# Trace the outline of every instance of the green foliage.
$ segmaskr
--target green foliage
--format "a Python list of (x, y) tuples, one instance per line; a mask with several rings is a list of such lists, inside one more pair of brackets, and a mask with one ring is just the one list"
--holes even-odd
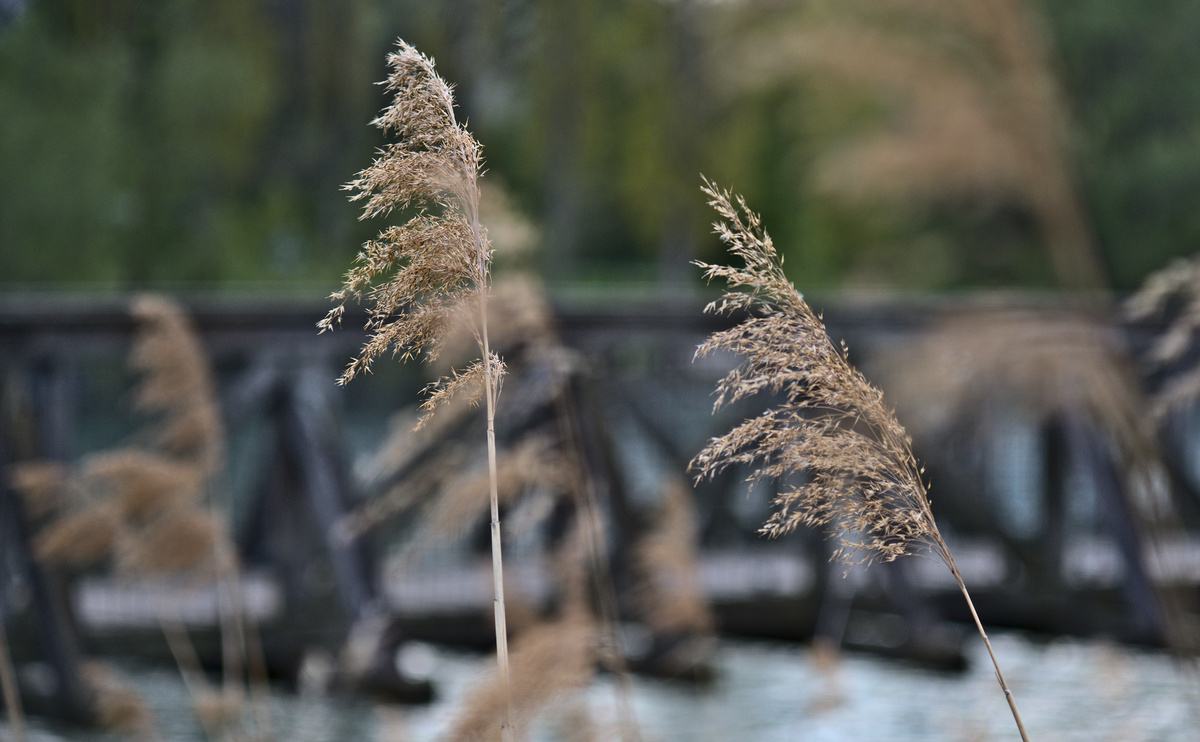
[[(331, 252), (324, 246), (354, 223), (353, 209), (340, 203), (337, 187), (353, 156), (370, 151), (368, 137), (344, 137), (345, 124), (327, 110), (310, 110), (332, 98), (350, 98), (367, 112), (373, 104), (372, 70), (359, 68), (354, 53), (329, 67), (361, 81), (350, 86), (312, 74), (314, 65), (352, 46), (360, 29), (314, 26), (315, 47), (325, 33), (325, 58), (309, 59), (310, 49), (288, 51), (264, 5), (227, 0), (217, 2), (97, 3), (61, 1), (38, 3), (0, 32), (0, 102), (6, 121), (0, 152), (0, 280), (10, 283), (81, 282), (116, 287), (167, 281), (280, 280), (324, 276), (353, 246)], [(289, 55), (306, 60), (299, 70), (288, 64)]]
[[(330, 282), (381, 222), (362, 223), (337, 188), (382, 141), (366, 122), (382, 103), (383, 54), (398, 35), (434, 55), (487, 153), (488, 183), (503, 183), (514, 205), (541, 226), (540, 265), (552, 281), (696, 280), (688, 260), (720, 255), (698, 187), (700, 173), (733, 186), (761, 209), (786, 257), (788, 272), (812, 289), (862, 285), (917, 289), (1055, 285), (1044, 243), (1026, 208), (1014, 203), (867, 206), (839, 203), (814, 189), (814, 169), (825, 155), (894, 112), (896, 101), (822, 74), (788, 74), (754, 82), (738, 50), (768, 32), (798, 28), (845, 10), (837, 4), (650, 2), (643, 0), (446, 0), (315, 0), (305, 3), (179, 0), (39, 0), (0, 30), (0, 283), (79, 281), (116, 287), (163, 281)], [(1130, 288), (1151, 270), (1200, 247), (1200, 76), (1200, 17), (1180, 0), (1049, 0), (1033, 9), (1044, 13), (1069, 117), (1066, 155), (1115, 287)], [(971, 57), (947, 41), (953, 58)]]
[(1200, 74), (1200, 16), (1191, 3), (1174, 0), (1093, 0), (1087, 3), (1047, 0), (1045, 7), (1060, 51), (1062, 77), (1074, 111), (1076, 161), (1092, 217), (1118, 287), (1135, 288), (1149, 273), (1167, 264), (1172, 257), (1193, 254), (1200, 248), (1200, 212), (1197, 208), (1197, 195), (1200, 191)]

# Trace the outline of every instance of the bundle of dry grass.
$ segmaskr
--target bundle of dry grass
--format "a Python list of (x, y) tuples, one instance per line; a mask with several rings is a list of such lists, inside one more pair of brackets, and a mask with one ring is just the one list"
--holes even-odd
[(1104, 289), (1108, 279), (1080, 201), (1068, 158), (1064, 106), (1053, 73), (1049, 45), (1035, 13), (1025, 0), (852, 0), (848, 2), (811, 4), (801, 23), (778, 24), (745, 42), (736, 84), (815, 72), (857, 85), (873, 94), (886, 113), (882, 124), (845, 138), (817, 161), (816, 184), (825, 191), (854, 201), (873, 200), (927, 203), (1011, 204), (1027, 211), (1034, 219), (1060, 283), (1071, 289)]
[(892, 398), (917, 430), (935, 436), (947, 430), (957, 419), (976, 414), (992, 399), (1005, 396), (1020, 400), (1024, 407), (1041, 418), (1069, 412), (1084, 415), (1125, 443), (1125, 448), (1147, 446), (1153, 433), (1145, 417), (1139, 381), (1119, 334), (1084, 315), (1014, 308), (982, 310), (964, 314), (941, 323), (922, 334), (916, 342), (889, 355), (883, 370)]
[[(478, 360), (431, 385), (425, 404), (425, 420), (443, 403), (459, 395), (486, 399), (496, 644), (502, 685), (507, 687), (508, 659), (495, 443), (495, 409), (504, 369), (500, 357), (491, 350), (488, 329), (488, 291), (492, 247), (479, 220), (481, 153), (479, 144), (457, 120), (451, 88), (437, 75), (432, 61), (401, 40), (388, 61), (391, 72), (384, 86), (394, 94), (393, 103), (372, 123), (397, 139), (346, 188), (354, 192), (351, 200), (366, 200), (363, 219), (386, 214), (397, 208), (414, 214), (403, 224), (388, 228), (363, 246), (341, 289), (330, 296), (338, 303), (318, 325), (323, 332), (339, 321), (349, 297), (362, 301), (364, 292), (372, 299), (366, 327), (371, 336), (338, 381), (343, 384), (370, 367), (374, 358), (389, 350), (405, 362), (422, 356), (434, 361), (446, 344), (449, 329), (467, 317), (478, 349)], [(508, 716), (500, 729), (507, 740), (512, 734)]]
[[(989, 424), (997, 408), (1017, 406), (1041, 426), (1076, 420), (1097, 433), (1116, 474), (1116, 482), (1129, 507), (1130, 527), (1146, 547), (1146, 558), (1163, 562), (1160, 571), (1167, 574), (1180, 568), (1164, 563), (1172, 559), (1170, 551), (1154, 548), (1181, 536), (1182, 524), (1170, 492), (1170, 476), (1154, 425), (1156, 417), (1145, 413), (1165, 402), (1160, 398), (1148, 403), (1142, 391), (1140, 379), (1120, 333), (1085, 315), (1042, 310), (993, 308), (956, 317), (928, 330), (907, 348), (889, 355), (882, 371), (893, 398), (923, 442), (936, 446), (954, 436), (977, 433)], [(1192, 653), (1198, 642), (1191, 597), (1157, 584), (1155, 592), (1169, 647)]]
[(492, 249), (479, 219), (479, 176), (482, 163), (480, 145), (456, 119), (451, 88), (435, 73), (433, 61), (402, 41), (388, 59), (391, 73), (384, 85), (395, 94), (393, 102), (372, 124), (399, 139), (382, 150), (380, 157), (345, 188), (355, 192), (351, 200), (367, 200), (362, 219), (411, 208), (418, 212), (404, 224), (385, 229), (376, 240), (365, 243), (341, 289), (330, 296), (338, 303), (318, 325), (325, 332), (339, 322), (348, 299), (362, 300), (365, 292), (373, 302), (368, 310), (369, 341), (351, 362), (338, 382), (343, 384), (371, 366), (373, 359), (389, 350), (403, 362), (421, 357), (435, 361), (445, 344), (450, 330), (462, 324), (462, 318), (478, 314), (478, 322), (470, 321), (483, 358), (431, 391), (434, 405), (465, 389), (472, 398), (497, 391), (503, 363), (488, 350), (486, 302)]
[[(463, 471), (442, 479), (438, 495), (428, 502), (418, 536), (410, 544), (414, 549), (429, 545), (434, 541), (460, 534), (464, 528), (478, 522), (487, 510), (490, 474), (485, 468)], [(496, 471), (498, 493), (501, 503), (514, 503), (525, 494), (535, 490), (548, 491), (557, 494), (564, 492), (563, 462), (551, 442), (543, 438), (532, 437), (518, 442), (498, 456)]]
[(744, 262), (743, 268), (699, 263), (708, 279), (723, 278), (732, 289), (707, 307), (707, 312), (745, 312), (748, 316), (731, 329), (714, 333), (697, 351), (698, 357), (724, 349), (743, 357), (742, 363), (718, 383), (715, 408), (761, 393), (773, 394), (778, 401), (771, 408), (711, 441), (692, 462), (698, 477), (709, 477), (736, 463), (755, 467), (750, 481), (785, 481), (800, 473), (806, 476), (804, 484), (786, 484), (774, 500), (775, 511), (761, 530), (775, 536), (804, 525), (831, 530), (842, 538), (834, 556), (849, 562), (893, 559), (912, 553), (930, 554), (944, 562), (954, 576), (982, 636), (1023, 740), (1028, 740), (1021, 718), (955, 562), (935, 523), (920, 468), (911, 452), (911, 439), (884, 402), (882, 393), (848, 362), (846, 347), (834, 347), (821, 321), (786, 278), (775, 249), (761, 222), (740, 197), (735, 199), (706, 181), (705, 192), (721, 220), (713, 226), (732, 254)]
[(634, 561), (643, 582), (636, 591), (644, 622), (652, 631), (663, 633), (693, 633), (701, 635), (711, 634), (714, 629), (714, 619), (701, 584), (696, 551), (697, 536), (692, 492), (683, 481), (668, 480), (662, 488), (662, 499), (652, 530), (635, 546)]
[(1147, 278), (1138, 292), (1128, 299), (1124, 306), (1127, 317), (1136, 320), (1145, 320), (1162, 316), (1174, 309), (1166, 331), (1156, 339), (1146, 354), (1146, 360), (1153, 369), (1160, 371), (1174, 371), (1165, 385), (1152, 398), (1151, 412), (1156, 420), (1160, 420), (1173, 410), (1182, 408), (1200, 398), (1200, 364), (1187, 362), (1186, 357), (1200, 331), (1200, 256), (1187, 259), (1179, 259)]
[(63, 514), (39, 532), (34, 540), (34, 553), (39, 560), (67, 567), (83, 568), (103, 560), (112, 554), (123, 536), (124, 526), (118, 509), (106, 501), (98, 501)]
[(93, 702), (99, 725), (106, 729), (141, 739), (151, 739), (156, 738), (154, 716), (138, 693), (127, 684), (116, 670), (104, 663), (94, 660), (85, 663), (81, 669), (84, 682), (91, 690), (94, 696)]
[(226, 573), (234, 567), (235, 558), (231, 539), (227, 532), (227, 522), (223, 516), (204, 509), (180, 509), (158, 518), (139, 533), (136, 539), (127, 541), (118, 552), (117, 569), (127, 574), (170, 576), (188, 573), (197, 575)]
[(134, 300), (131, 312), (140, 325), (130, 359), (132, 366), (143, 375), (134, 393), (134, 407), (148, 413), (161, 415), (163, 420), (154, 438), (155, 444), (171, 455), (201, 467), (205, 473), (212, 474), (220, 468), (223, 459), (224, 433), (209, 361), (196, 330), (181, 307), (164, 297), (144, 294)]
[(72, 482), (68, 468), (61, 463), (44, 461), (15, 462), (10, 468), (10, 483), (13, 489), (21, 495), (25, 513), (35, 519), (57, 510), (63, 506), (67, 498), (66, 491)]
[[(584, 687), (592, 679), (594, 664), (594, 630), (592, 622), (584, 613), (568, 612), (563, 618), (526, 629), (514, 642), (511, 658), (511, 705), (517, 727), (525, 730), (536, 716), (550, 704)], [(494, 679), (486, 679), (475, 688), (461, 706), (462, 711), (445, 738), (445, 742), (472, 742), (499, 739), (496, 720), (502, 717), (506, 701), (504, 687)]]
[(135, 408), (161, 418), (150, 439), (155, 449), (130, 447), (97, 453), (85, 459), (76, 472), (56, 473), (52, 469), (30, 477), (30, 486), (54, 487), (67, 494), (59, 515), (37, 535), (39, 557), (60, 564), (81, 568), (116, 555), (120, 572), (176, 573), (203, 566), (212, 567), (215, 552), (232, 553), (232, 547), (205, 499), (208, 484), (223, 460), (224, 434), (209, 362), (193, 326), (180, 307), (162, 296), (141, 296), (134, 300), (131, 310), (139, 325), (129, 363), (142, 374), (133, 393)]
[[(36, 535), (35, 547), (39, 559), (76, 569), (108, 561), (118, 575), (229, 582), (236, 571), (236, 554), (225, 517), (210, 503), (209, 488), (224, 459), (224, 433), (208, 358), (192, 325), (181, 308), (163, 297), (144, 296), (134, 300), (132, 312), (139, 324), (130, 363), (141, 375), (133, 396), (136, 409), (159, 417), (157, 426), (146, 439), (151, 444), (148, 448), (129, 447), (93, 454), (72, 471), (50, 467), (28, 468), (22, 482), (29, 498), (53, 498), (59, 505), (57, 515)], [(140, 728), (144, 722), (136, 698), (113, 682), (110, 674), (93, 668), (85, 680), (96, 682), (96, 716), (101, 723)], [(225, 697), (242, 699), (239, 675), (244, 663), (237, 655), (245, 651), (242, 620), (236, 606), (222, 605), (221, 616), (227, 675)], [(177, 659), (194, 653), (182, 628), (168, 637)], [(173, 617), (161, 616), (165, 629)]]
[(715, 409), (762, 392), (783, 395), (782, 403), (711, 441), (692, 463), (699, 477), (709, 477), (734, 464), (755, 464), (754, 481), (783, 480), (795, 472), (808, 472), (810, 482), (787, 487), (775, 500), (776, 511), (762, 529), (768, 535), (781, 535), (802, 525), (834, 529), (844, 541), (834, 556), (850, 561), (879, 558), (889, 561), (915, 550), (928, 550), (949, 562), (949, 556), (934, 524), (919, 467), (911, 452), (911, 439), (883, 402), (882, 393), (848, 362), (846, 349), (833, 346), (820, 320), (786, 278), (769, 237), (739, 197), (736, 203), (709, 183), (704, 190), (723, 221), (714, 227), (731, 252), (746, 262), (743, 269), (701, 263), (707, 279), (724, 278), (731, 287), (745, 287), (748, 291), (732, 291), (706, 308), (711, 312), (749, 311), (752, 315), (734, 328), (713, 334), (697, 351), (698, 358), (722, 349), (744, 356), (745, 361), (718, 384)]
[(178, 508), (194, 507), (202, 500), (207, 479), (204, 468), (185, 460), (151, 451), (128, 448), (99, 453), (86, 458), (81, 467), (81, 477), (90, 491), (110, 493), (122, 517), (132, 522), (147, 523), (166, 511)]

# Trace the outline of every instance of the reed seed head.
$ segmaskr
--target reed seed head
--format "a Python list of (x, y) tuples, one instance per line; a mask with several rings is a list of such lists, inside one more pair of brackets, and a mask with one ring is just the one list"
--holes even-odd
[[(570, 613), (559, 620), (530, 628), (515, 639), (511, 656), (511, 689), (516, 728), (523, 729), (549, 704), (583, 687), (591, 680), (594, 669), (594, 628), (590, 617), (579, 613)], [(462, 742), (500, 739), (499, 719), (505, 702), (502, 685), (490, 678), (470, 692), (459, 715), (446, 739), (450, 742)]]
[(141, 411), (162, 415), (164, 419), (156, 435), (157, 443), (171, 454), (197, 462), (209, 474), (219, 469), (223, 459), (224, 433), (209, 361), (196, 330), (181, 307), (163, 296), (143, 295), (134, 300), (132, 312), (139, 325), (129, 363), (144, 375), (134, 393), (134, 406)]
[(733, 465), (752, 466), (751, 483), (769, 479), (783, 486), (773, 503), (775, 510), (761, 530), (772, 537), (789, 532), (802, 525), (829, 529), (843, 537), (835, 556), (850, 562), (878, 558), (888, 561), (925, 547), (950, 563), (932, 516), (920, 468), (911, 451), (911, 439), (884, 402), (882, 394), (849, 362), (846, 348), (833, 345), (822, 322), (787, 279), (777, 253), (758, 216), (749, 210), (744, 201), (706, 181), (704, 190), (721, 219), (713, 227), (731, 253), (743, 262), (743, 268), (698, 263), (708, 279), (724, 278), (731, 289), (705, 310), (718, 313), (745, 312), (748, 316), (733, 328), (715, 333), (697, 349), (697, 357), (724, 350), (742, 356), (742, 363), (717, 384), (715, 409), (761, 393), (773, 394), (778, 401), (764, 412), (709, 442), (691, 463), (699, 478), (709, 477)]
[(64, 566), (82, 568), (106, 559), (112, 554), (123, 529), (119, 512), (111, 503), (100, 501), (58, 517), (39, 532), (34, 543), (34, 552), (39, 560)]
[(122, 517), (133, 522), (147, 522), (164, 510), (201, 499), (207, 477), (201, 468), (194, 464), (151, 452), (128, 448), (95, 454), (82, 463), (82, 476), (85, 483), (96, 489), (107, 489), (113, 496)]
[(1145, 320), (1154, 317), (1169, 316), (1166, 331), (1153, 342), (1146, 355), (1147, 362), (1154, 371), (1168, 372), (1168, 380), (1152, 399), (1151, 411), (1154, 418), (1160, 420), (1173, 410), (1182, 408), (1200, 398), (1200, 365), (1187, 359), (1188, 351), (1194, 348), (1196, 339), (1200, 332), (1200, 257), (1194, 256), (1186, 259), (1180, 258), (1150, 276), (1139, 290), (1125, 303), (1125, 314), (1133, 320)]
[[(389, 227), (363, 246), (341, 289), (330, 296), (337, 304), (317, 326), (324, 332), (339, 322), (348, 299), (370, 299), (366, 328), (371, 336), (338, 381), (345, 384), (360, 372), (369, 371), (373, 360), (388, 351), (404, 362), (422, 357), (431, 361), (439, 356), (454, 326), (469, 325), (481, 349), (485, 343), (475, 318), (486, 295), (492, 249), (479, 220), (479, 177), (482, 161), (479, 144), (456, 119), (451, 88), (435, 72), (433, 61), (402, 41), (388, 59), (391, 72), (384, 85), (394, 98), (373, 124), (398, 140), (382, 149), (376, 161), (347, 186), (353, 200), (365, 200), (363, 219), (386, 214), (398, 209), (416, 212), (404, 224)], [(475, 395), (491, 378), (497, 392), (504, 366), (495, 354), (481, 353), (480, 361), (433, 386), (428, 401), (429, 412), (461, 391)]]
[(658, 632), (675, 632), (690, 631), (708, 633), (714, 630), (714, 620), (701, 583), (695, 546), (697, 539), (693, 493), (684, 481), (669, 480), (662, 486), (662, 499), (653, 529), (635, 546), (634, 559), (640, 579), (635, 595), (647, 626)]

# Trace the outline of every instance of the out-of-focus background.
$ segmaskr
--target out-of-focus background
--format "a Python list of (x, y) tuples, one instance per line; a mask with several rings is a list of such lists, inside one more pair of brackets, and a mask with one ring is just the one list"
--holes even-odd
[(536, 266), (551, 282), (695, 283), (688, 259), (719, 256), (699, 188), (700, 173), (743, 194), (763, 216), (803, 288), (883, 287), (904, 290), (1056, 287), (1038, 188), (1022, 169), (1066, 178), (1106, 278), (1116, 289), (1135, 289), (1148, 273), (1193, 250), (1200, 236), (1195, 207), (1200, 178), (1197, 18), (1186, 4), (1167, 2), (1018, 3), (994, 12), (1023, 14), (1012, 20), (923, 2), (373, 2), (87, 2), (8, 0), (1, 11), (4, 135), (0, 147), (0, 281), (12, 288), (68, 285), (121, 290), (163, 283), (329, 287), (379, 223), (362, 224), (339, 188), (368, 163), (383, 139), (369, 123), (384, 104), (384, 57), (399, 36), (434, 58), (485, 152), (490, 181), (512, 211), (535, 227)]
[(696, 483), (687, 465), (709, 439), (772, 404), (765, 395), (713, 414), (711, 391), (736, 358), (691, 359), (697, 343), (737, 319), (703, 314), (715, 292), (691, 261), (725, 262), (701, 176), (743, 195), (779, 248), (787, 273), (908, 427), (929, 481), (935, 513), (998, 649), (1034, 739), (1194, 739), (1200, 716), (1191, 663), (1200, 643), (1200, 264), (1188, 261), (1200, 245), (1200, 13), (1180, 0), (810, 0), (515, 0), (508, 2), (385, 0), (0, 0), (0, 611), (6, 639), (0, 675), (26, 712), (0, 721), (0, 731), (33, 739), (469, 739), (492, 707), (471, 687), (487, 674), (492, 625), (480, 411), (454, 407), (421, 433), (411, 433), (423, 386), (446, 370), (379, 358), (372, 374), (339, 388), (334, 380), (363, 343), (364, 312), (352, 305), (340, 330), (318, 335), (315, 327), (362, 245), (403, 215), (362, 220), (344, 188), (387, 141), (370, 123), (388, 102), (385, 59), (400, 37), (435, 59), (486, 159), (481, 212), (496, 250), (494, 341), (510, 366), (498, 416), (513, 651), (533, 668), (518, 702), (537, 739), (1007, 739), (1015, 731), (962, 597), (943, 566), (920, 558), (850, 569), (827, 559), (837, 544), (808, 529), (771, 541), (757, 534), (783, 481), (747, 485), (748, 467)]

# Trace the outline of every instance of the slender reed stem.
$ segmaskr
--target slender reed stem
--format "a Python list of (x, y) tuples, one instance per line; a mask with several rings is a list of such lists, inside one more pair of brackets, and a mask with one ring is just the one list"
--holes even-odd
[(177, 616), (167, 617), (159, 614), (159, 623), (180, 673), (194, 710), (208, 740), (216, 742), (220, 739), (220, 731), (208, 716), (200, 711), (200, 704), (203, 698), (212, 694), (212, 689), (205, 676), (194, 647), (181, 619)]
[(947, 558), (947, 563), (965, 599), (978, 631), (982, 638), (994, 668), (997, 679), (1003, 691), (1023, 742), (1030, 742), (1016, 703), (1015, 698), (1004, 677), (987, 634), (981, 622), (969, 593), (954, 561), (947, 550), (945, 554)]
[(24, 719), (6, 635), (3, 624), (3, 617), (0, 613), (0, 687), (2, 687), (6, 715), (12, 730), (14, 742), (25, 742)]
[(472, 229), (478, 252), (480, 253), (477, 282), (480, 313), (480, 342), (485, 372), (485, 386), (490, 509), (490, 527), (493, 575), (495, 630), (498, 673), (505, 702), (501, 733), (503, 742), (513, 742), (514, 736), (512, 703), (504, 592), (502, 547), (499, 510), (497, 459), (495, 432), (496, 385), (492, 365), (488, 333), (487, 290), (487, 276), (486, 263), (476, 208), (472, 208)]
[(256, 622), (252, 616), (244, 616), (248, 682), (256, 728), (252, 739), (261, 740), (273, 740), (270, 706), (268, 672), (261, 639)]

